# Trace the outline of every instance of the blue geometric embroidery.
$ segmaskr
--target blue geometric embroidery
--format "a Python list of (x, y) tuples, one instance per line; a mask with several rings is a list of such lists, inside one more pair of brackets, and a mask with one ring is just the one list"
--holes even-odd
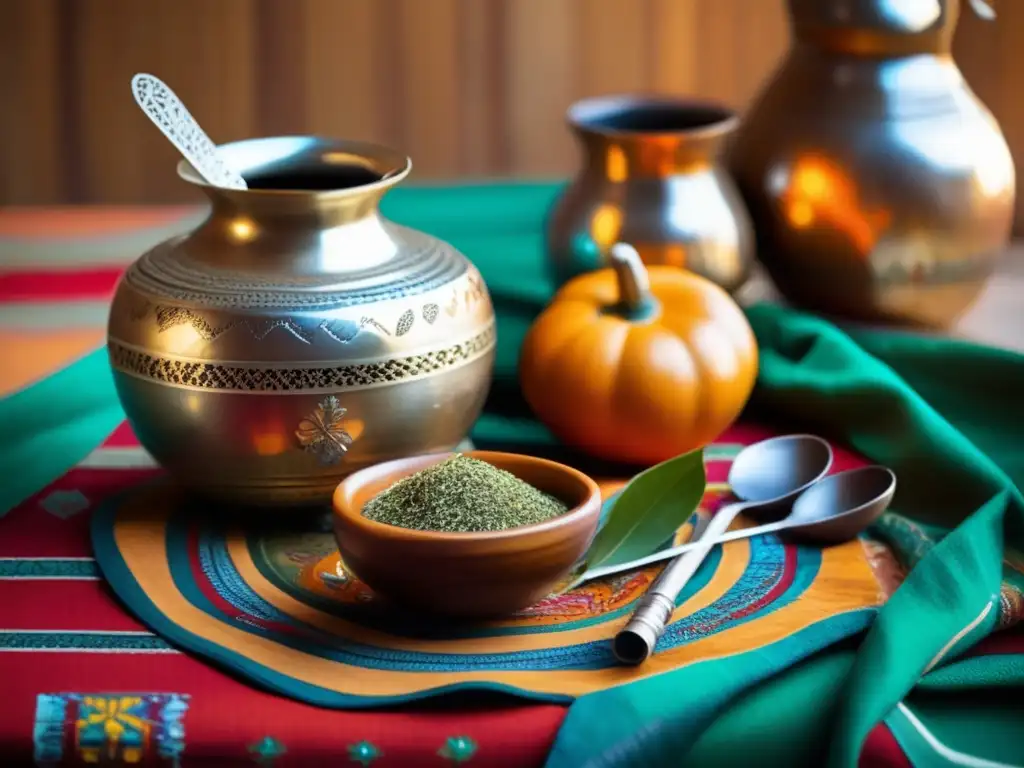
[(61, 695), (39, 694), (37, 698), (34, 727), (33, 728), (34, 756), (37, 765), (55, 764), (61, 761), (63, 754), (64, 726), (66, 720), (67, 698)]
[(185, 749), (184, 718), (188, 708), (188, 696), (184, 694), (128, 693), (108, 693), (92, 694), (38, 694), (33, 734), (35, 763), (40, 766), (55, 765), (63, 761), (65, 748), (70, 749), (81, 762), (94, 763), (111, 761), (132, 764), (146, 761), (147, 753), (155, 745), (155, 756), (173, 766), (178, 766)]
[[(369, 646), (338, 637), (285, 615), (258, 595), (245, 583), (228, 554), (223, 533), (203, 534), (199, 543), (203, 571), (221, 597), (244, 613), (255, 618), (268, 619), (292, 627), (296, 634), (290, 636), (277, 630), (257, 627), (255, 633), (286, 646), (298, 648), (307, 653), (370, 669), (397, 669), (428, 672), (457, 670), (471, 666), (476, 669), (598, 669), (611, 667), (617, 664), (608, 641), (588, 641), (572, 645), (525, 651), (512, 651), (490, 654), (433, 653)], [(750, 565), (717, 603), (669, 625), (658, 648), (676, 647), (726, 628), (751, 621), (761, 613), (773, 611), (781, 604), (778, 600), (755, 611), (746, 610), (762, 596), (767, 584), (775, 584), (782, 575), (786, 549), (776, 536), (765, 536), (750, 540)], [(797, 598), (817, 573), (821, 555), (801, 548), (796, 555), (804, 562), (797, 580), (780, 599), (787, 603)]]
[(40, 506), (49, 513), (61, 519), (67, 519), (89, 508), (90, 504), (88, 498), (78, 490), (58, 490), (52, 492), (39, 502)]
[(94, 560), (90, 558), (0, 558), (0, 579), (48, 579), (95, 580), (99, 578), (99, 570)]
[(35, 631), (0, 630), (0, 650), (71, 651), (148, 652), (176, 652), (166, 641), (152, 634), (143, 632), (113, 632)]
[(477, 745), (471, 738), (463, 736), (447, 737), (445, 744), (439, 749), (437, 754), (443, 758), (455, 763), (462, 763), (467, 761), (472, 758), (477, 749)]
[(366, 768), (372, 764), (377, 759), (383, 755), (383, 752), (372, 743), (364, 740), (355, 744), (348, 746), (347, 750), (350, 760), (359, 764)]
[(288, 622), (288, 616), (271, 605), (253, 591), (237, 572), (225, 548), (217, 546), (204, 536), (199, 543), (200, 568), (212, 584), (216, 585), (219, 594), (228, 602), (241, 609), (249, 616), (268, 621), (284, 623)]
[(260, 741), (249, 745), (248, 750), (253, 757), (254, 761), (263, 766), (272, 767), (277, 758), (287, 753), (287, 749), (285, 745), (273, 737), (269, 736), (264, 736)]
[(187, 701), (189, 697), (185, 695), (172, 694), (160, 712), (163, 727), (157, 734), (158, 755), (162, 758), (172, 760), (176, 765), (185, 747), (185, 740), (184, 717), (188, 706)]

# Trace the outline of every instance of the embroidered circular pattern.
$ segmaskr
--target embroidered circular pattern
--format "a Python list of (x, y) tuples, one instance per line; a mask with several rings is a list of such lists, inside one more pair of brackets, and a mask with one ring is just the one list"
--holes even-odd
[[(337, 553), (328, 518), (293, 520), (275, 530), (242, 532), (224, 524), (208, 508), (191, 515), (185, 501), (161, 486), (138, 488), (103, 507), (93, 520), (94, 547), (100, 567), (116, 592), (145, 623), (174, 644), (221, 663), (266, 687), (326, 707), (398, 702), (460, 687), (500, 689), (535, 698), (560, 700), (707, 660), (729, 659), (755, 648), (766, 663), (789, 661), (865, 627), (879, 599), (879, 588), (859, 541), (823, 550), (795, 546), (768, 535), (717, 546), (686, 588), (656, 654), (640, 668), (622, 668), (613, 658), (610, 641), (661, 567), (652, 566), (555, 595), (505, 620), (463, 625), (414, 615), (388, 605), (346, 570)], [(738, 445), (721, 445), (705, 452), (710, 484), (698, 515), (711, 515), (728, 495), (723, 481)], [(676, 534), (676, 541), (688, 539), (694, 518)]]

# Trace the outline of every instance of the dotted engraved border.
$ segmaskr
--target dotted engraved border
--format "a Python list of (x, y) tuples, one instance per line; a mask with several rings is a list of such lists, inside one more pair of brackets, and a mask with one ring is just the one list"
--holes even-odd
[(487, 329), (465, 341), (439, 350), (380, 362), (321, 367), (286, 368), (248, 367), (185, 360), (156, 356), (124, 345), (112, 339), (107, 344), (113, 370), (175, 386), (207, 390), (250, 392), (295, 392), (299, 391), (353, 389), (390, 384), (456, 367), (488, 351), (495, 345), (496, 328), (492, 323)]

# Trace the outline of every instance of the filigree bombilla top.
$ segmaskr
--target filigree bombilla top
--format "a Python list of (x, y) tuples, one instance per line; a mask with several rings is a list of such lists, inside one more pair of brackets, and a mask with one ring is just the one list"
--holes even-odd
[(233, 189), (248, 189), (245, 180), (219, 157), (216, 147), (175, 93), (161, 80), (149, 74), (139, 73), (132, 78), (132, 92), (140, 108), (192, 165), (208, 184), (214, 186)]

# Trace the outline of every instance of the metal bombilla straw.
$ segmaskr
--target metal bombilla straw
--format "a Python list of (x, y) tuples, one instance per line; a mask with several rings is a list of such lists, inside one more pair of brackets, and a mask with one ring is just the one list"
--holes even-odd
[[(796, 434), (773, 437), (747, 446), (733, 459), (728, 481), (734, 496), (742, 500), (723, 507), (712, 518), (703, 534), (686, 545), (649, 588), (631, 619), (615, 638), (613, 648), (616, 657), (625, 664), (641, 664), (652, 653), (674, 610), (677, 597), (713, 547), (724, 542), (757, 534), (786, 530), (793, 536), (824, 546), (852, 540), (883, 513), (895, 493), (896, 477), (889, 468), (877, 466), (848, 470), (828, 476), (832, 463), (832, 451), (826, 440), (813, 435)], [(751, 529), (725, 534), (731, 524), (742, 512), (770, 516), (771, 522)]]
[(629, 621), (613, 640), (613, 651), (619, 660), (627, 664), (640, 664), (651, 655), (675, 608), (675, 601), (682, 589), (695, 572), (738, 514), (749, 505), (744, 501), (726, 506), (715, 514), (693, 549), (679, 556), (670, 562), (640, 600), (637, 608)]

